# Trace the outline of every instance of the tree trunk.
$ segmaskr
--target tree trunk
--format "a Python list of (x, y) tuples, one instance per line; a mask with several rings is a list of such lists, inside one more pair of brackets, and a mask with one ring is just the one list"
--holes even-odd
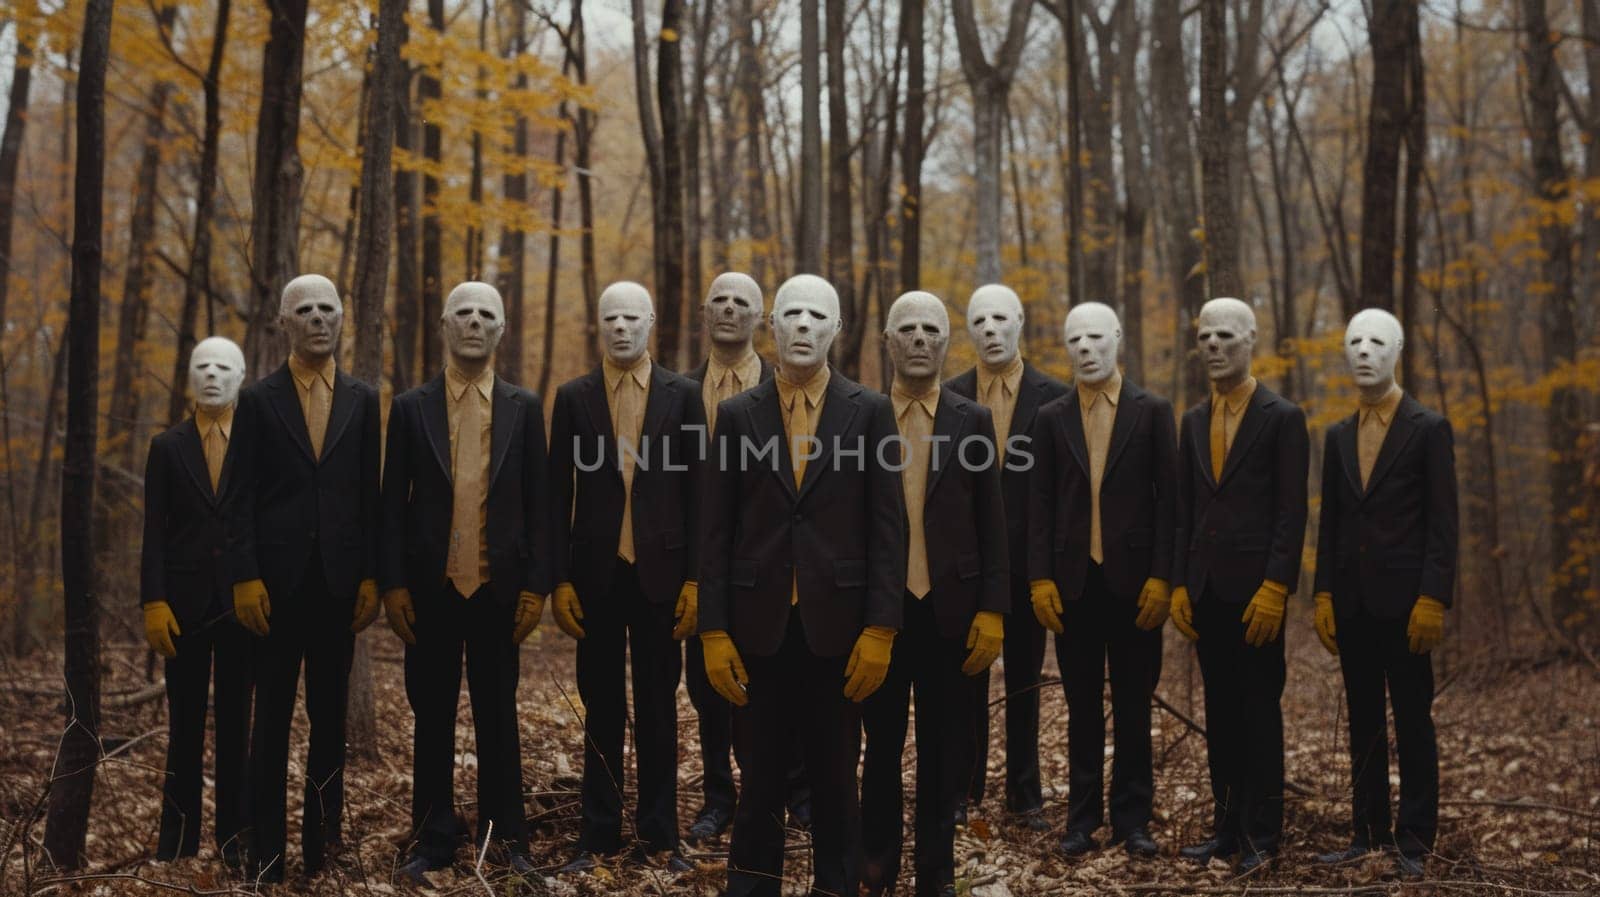
[[(1584, 138), (1584, 179), (1592, 184), (1600, 179), (1600, 0), (1582, 0), (1582, 26), (1584, 37), (1584, 60), (1588, 100), (1582, 123)], [(1583, 205), (1578, 295), (1593, 297), (1600, 286), (1600, 212), (1594, 199), (1587, 199)], [(1581, 330), (1586, 337), (1592, 339), (1597, 324), (1595, 306), (1593, 302), (1579, 309)]]
[(683, 0), (663, 0), (661, 32), (657, 65), (657, 92), (661, 118), (661, 192), (658, 203), (659, 217), (656, 228), (658, 348), (668, 369), (681, 370), (681, 345), (685, 249), (684, 206), (683, 132), (685, 117), (681, 64), (681, 35), (683, 31)]
[(89, 814), (100, 751), (99, 599), (95, 592), (96, 563), (93, 518), (97, 445), (99, 318), (102, 200), (105, 153), (105, 85), (113, 7), (113, 0), (87, 0), (77, 88), (77, 140), (69, 317), (68, 402), (66, 450), (62, 467), (61, 518), (65, 629), (65, 677), (68, 717), (53, 769), (44, 837), (44, 849), (54, 867), (70, 871), (83, 867)]
[[(551, 187), (550, 214), (550, 229), (548, 237), (547, 263), (541, 359), (537, 391), (541, 397), (548, 395), (552, 376), (554, 354), (560, 254), (560, 235), (563, 211), (563, 189), (561, 181)], [(555, 166), (563, 167), (565, 163), (567, 132), (561, 129), (557, 133), (554, 157)], [(568, 102), (563, 100), (559, 107), (559, 114), (564, 119), (569, 117)], [(563, 66), (564, 74), (569, 67)]]
[(247, 377), (258, 377), (276, 367), (286, 354), (286, 342), (276, 321), (281, 293), (288, 281), (298, 274), (298, 245), (303, 169), (297, 146), (302, 92), (302, 67), (308, 0), (267, 0), (271, 23), (263, 60), (256, 144), (251, 234), (253, 311), (246, 337)]
[(765, 172), (762, 166), (762, 140), (765, 115), (763, 95), (763, 68), (755, 38), (756, 17), (752, 0), (742, 0), (741, 12), (737, 21), (740, 43), (739, 82), (744, 108), (744, 134), (746, 142), (745, 202), (749, 239), (751, 246), (751, 275), (767, 289), (767, 262), (772, 252), (765, 183)]
[(795, 225), (796, 273), (823, 274), (822, 249), (823, 163), (821, 141), (821, 50), (819, 39), (817, 0), (800, 0), (801, 132), (798, 215)]
[(1394, 266), (1400, 146), (1406, 136), (1407, 96), (1407, 74), (1410, 38), (1417, 15), (1416, 0), (1375, 0), (1369, 22), (1369, 40), (1372, 47), (1373, 65), (1363, 177), (1360, 303), (1393, 311), (1395, 307)]
[(682, 359), (686, 370), (697, 366), (702, 356), (702, 340), (704, 293), (702, 245), (703, 228), (701, 172), (701, 141), (702, 127), (708, 116), (708, 103), (706, 82), (715, 3), (711, 0), (701, 0), (701, 12), (696, 28), (692, 80), (693, 94), (689, 119), (683, 131), (683, 157), (687, 205), (686, 216), (686, 280), (684, 300), (690, 320), (684, 340), (686, 350)]
[(33, 57), (29, 36), (22, 31), (23, 24), (36, 10), (30, 2), (28, 10), (20, 10), (17, 16), (18, 26), (12, 78), (9, 91), (4, 133), (0, 141), (0, 322), (6, 321), (11, 265), (11, 247), (14, 216), (17, 176), (26, 126)]
[(1139, 115), (1140, 94), (1137, 61), (1141, 36), (1137, 5), (1133, 0), (1119, 0), (1118, 16), (1117, 85), (1118, 127), (1121, 132), (1121, 149), (1123, 177), (1121, 315), (1124, 336), (1123, 357), (1127, 375), (1136, 382), (1144, 383), (1143, 292), (1144, 238), (1150, 189), (1148, 170), (1144, 154), (1144, 137)]
[[(421, 240), (422, 306), (421, 377), (424, 381), (443, 368), (442, 343), (435, 333), (443, 310), (442, 227), (438, 206), (440, 186), (438, 177), (433, 173), (440, 164), (442, 136), (437, 113), (429, 110), (441, 102), (441, 84), (438, 75), (428, 68), (423, 68), (418, 87), (420, 111), (423, 118), (423, 157), (429, 167), (423, 178), (423, 209)], [(442, 36), (446, 26), (443, 0), (427, 0), (429, 26)]]
[(1231, 126), (1227, 98), (1228, 66), (1226, 16), (1226, 0), (1201, 0), (1201, 41), (1199, 147), (1202, 177), (1202, 200), (1204, 211), (1205, 261), (1211, 297), (1240, 297), (1244, 292), (1238, 272), (1238, 236), (1232, 201), (1229, 152)]
[[(502, 231), (497, 268), (498, 287), (504, 301), (506, 330), (496, 354), (496, 364), (499, 374), (513, 383), (523, 383), (525, 233), (509, 221)], [(525, 171), (529, 141), (529, 125), (526, 116), (519, 113), (514, 120), (511, 151), (513, 169), (503, 176), (502, 191), (507, 204), (519, 210), (527, 201), (527, 177)], [(510, 44), (512, 61), (527, 51), (527, 6), (516, 2), (512, 6), (512, 27), (514, 35)], [(526, 92), (528, 85), (527, 74), (519, 70), (514, 82), (514, 91), (519, 95)]]
[(859, 301), (855, 285), (851, 190), (851, 149), (845, 75), (845, 0), (825, 0), (828, 110), (827, 277), (838, 292), (845, 329), (835, 344), (834, 361), (848, 378), (859, 379), (859, 357), (865, 333), (866, 304)]
[(1150, 62), (1156, 168), (1163, 178), (1162, 197), (1165, 210), (1165, 243), (1171, 293), (1180, 323), (1180, 340), (1174, 348), (1175, 359), (1188, 359), (1177, 365), (1185, 371), (1186, 394), (1194, 397), (1205, 396), (1209, 382), (1188, 341), (1189, 326), (1206, 300), (1205, 282), (1199, 271), (1203, 256), (1193, 231), (1199, 224), (1196, 212), (1193, 150), (1190, 134), (1191, 109), (1188, 77), (1183, 53), (1182, 24), (1179, 0), (1154, 0), (1151, 13), (1152, 35)]
[[(395, 168), (394, 177), (395, 256), (395, 310), (391, 386), (396, 395), (418, 382), (419, 339), (428, 339), (428, 325), (437, 323), (422, 321), (418, 257), (418, 181), (416, 171), (405, 168)], [(412, 117), (411, 89), (412, 69), (402, 60), (395, 100), (395, 145), (409, 160), (416, 143), (416, 124)], [(400, 25), (400, 40), (403, 45), (408, 39), (408, 27), (403, 16)]]
[(1091, 31), (1096, 40), (1097, 75), (1087, 63), (1086, 47), (1079, 50), (1080, 82), (1083, 97), (1082, 130), (1089, 163), (1084, 186), (1085, 213), (1083, 254), (1085, 298), (1110, 304), (1116, 302), (1117, 203), (1115, 177), (1112, 159), (1112, 106), (1115, 58), (1110, 29), (1098, 23), (1090, 3), (1080, 4), (1088, 27), (1077, 29), (1078, 41), (1085, 42)]
[[(1419, 260), (1419, 195), (1427, 155), (1426, 88), (1419, 16), (1413, 4), (1409, 18), (1406, 51), (1407, 98), (1404, 123), (1406, 151), (1402, 235), (1402, 262), (1400, 315), (1405, 333), (1415, 332), (1418, 325), (1416, 292)], [(1419, 352), (1408, 352), (1401, 355), (1403, 381), (1409, 385), (1418, 384)], [(1435, 370), (1439, 360), (1435, 354)]]
[(1061, 179), (1067, 211), (1066, 234), (1067, 306), (1087, 301), (1083, 247), (1084, 225), (1084, 206), (1082, 142), (1082, 101), (1083, 43), (1078, 35), (1081, 26), (1076, 11), (1076, 0), (1069, 0), (1070, 4), (1061, 18), (1064, 33), (1063, 46), (1065, 56), (1067, 92), (1065, 135), (1066, 146), (1061, 163)]
[[(468, 192), (469, 203), (476, 213), (483, 213), (483, 176), (484, 172), (481, 130), (472, 124), (470, 141), (471, 153)], [(469, 221), (466, 228), (464, 247), (464, 280), (474, 281), (482, 280), (484, 231)], [(478, 21), (478, 52), (481, 59), (487, 52), (487, 24), (490, 17), (489, 0), (481, 0)], [(480, 109), (487, 101), (487, 74), (483, 65), (479, 64), (476, 71), (475, 96)]]
[(926, 90), (925, 85), (924, 0), (900, 0), (900, 42), (906, 54), (906, 80), (904, 130), (901, 139), (901, 216), (900, 292), (907, 292), (920, 287), (920, 223), (921, 175), (924, 155)]
[[(586, 369), (601, 364), (598, 338), (598, 291), (595, 254), (594, 221), (591, 176), (591, 148), (596, 116), (592, 110), (579, 106), (574, 131), (574, 150), (579, 196), (580, 230), (580, 268), (584, 305)], [(573, 63), (579, 86), (587, 85), (586, 33), (582, 10), (582, 0), (572, 0), (572, 26)]]

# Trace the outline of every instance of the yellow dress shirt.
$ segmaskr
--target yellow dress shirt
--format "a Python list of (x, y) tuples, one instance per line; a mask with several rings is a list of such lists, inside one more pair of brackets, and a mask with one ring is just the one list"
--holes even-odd
[(1002, 465), (1024, 367), (1020, 353), (1009, 363), (994, 371), (980, 361), (977, 370), (977, 390), (979, 401), (992, 412), (996, 441), (996, 463)]
[(314, 367), (291, 352), (288, 359), (288, 367), (296, 387), (313, 454), (320, 460), (331, 408), (332, 391), (336, 378), (336, 359), (331, 354), (321, 366)]
[(202, 446), (212, 489), (214, 494), (219, 487), (221, 470), (224, 462), (234, 416), (234, 405), (230, 404), (226, 408), (214, 415), (197, 406), (195, 414), (195, 423), (201, 437)]
[(1361, 402), (1359, 412), (1358, 445), (1358, 457), (1362, 486), (1366, 487), (1388, 431), (1403, 395), (1401, 388), (1396, 384), (1378, 403)]
[(641, 451), (640, 440), (644, 411), (648, 398), (651, 370), (651, 357), (646, 353), (631, 367), (625, 369), (613, 364), (608, 357), (602, 363), (612, 427), (617, 446), (625, 497), (617, 553), (625, 562), (632, 563), (636, 559), (631, 511), (632, 501), (632, 485), (636, 464), (636, 457)]
[(911, 394), (897, 380), (891, 390), (891, 399), (900, 435), (906, 440), (903, 459), (906, 465), (901, 472), (908, 522), (907, 590), (920, 600), (932, 589), (925, 536), (924, 510), (932, 447), (931, 439), (940, 391), (937, 383), (925, 394)]
[(1257, 386), (1257, 380), (1251, 375), (1242, 383), (1226, 393), (1213, 391), (1209, 438), (1213, 480), (1220, 480), (1226, 457), (1231, 448), (1241, 420)]
[(1122, 381), (1121, 372), (1117, 372), (1097, 387), (1087, 386), (1079, 382), (1077, 386), (1090, 466), (1091, 508), (1090, 556), (1096, 564), (1104, 561), (1100, 492)]
[[(830, 368), (825, 364), (805, 383), (796, 383), (787, 378), (781, 369), (776, 372), (775, 377), (781, 407), (784, 411), (784, 419), (796, 489), (803, 483), (807, 460), (801, 452), (801, 444), (810, 442), (805, 437), (814, 438), (818, 419), (830, 376)], [(793, 577), (791, 604), (798, 604), (797, 568)]]
[(702, 396), (705, 409), (708, 433), (714, 432), (718, 403), (751, 388), (759, 381), (761, 366), (760, 358), (752, 349), (731, 367), (721, 363), (714, 356), (709, 359), (702, 389)]
[[(471, 381), (448, 363), (446, 367), (447, 418), (452, 470), (453, 501), (450, 549), (447, 573), (463, 596), (470, 597), (488, 577), (486, 506), (492, 439), (492, 392), (495, 373), (488, 367)], [(470, 423), (477, 421), (476, 433), (462, 431), (462, 422)]]

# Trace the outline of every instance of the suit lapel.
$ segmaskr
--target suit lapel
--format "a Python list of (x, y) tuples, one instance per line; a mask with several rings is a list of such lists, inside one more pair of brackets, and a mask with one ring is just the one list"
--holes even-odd
[(933, 425), (932, 454), (927, 478), (925, 494), (931, 496), (937, 483), (944, 472), (956, 447), (956, 440), (963, 428), (966, 411), (947, 398), (942, 390)]
[(1361, 482), (1357, 441), (1357, 434), (1359, 426), (1359, 412), (1346, 420), (1344, 427), (1338, 435), (1337, 440), (1343, 467), (1354, 495), (1364, 498), (1365, 491)]
[(341, 372), (336, 372), (329, 419), (322, 448), (322, 458), (328, 457), (347, 428), (359, 399), (358, 392), (351, 378)]
[[(1028, 433), (1041, 402), (1045, 386), (1043, 379), (1037, 373), (1025, 360), (1023, 374), (1018, 387), (1018, 392), (1012, 415), (1009, 432), (1006, 438), (1012, 435)], [(976, 390), (976, 376), (975, 371), (973, 389)]]
[(834, 372), (830, 377), (814, 436), (820, 444), (819, 456), (808, 461), (803, 481), (796, 497), (802, 499), (822, 474), (824, 469), (831, 461), (832, 455), (831, 448), (837, 436), (847, 430), (859, 406), (846, 392), (846, 385), (855, 386)]
[[(792, 500), (798, 497), (782, 414), (782, 403), (775, 384), (769, 380), (757, 387), (766, 391), (760, 398), (751, 405), (749, 413), (751, 428), (756, 444), (756, 451), (769, 444), (776, 445), (777, 461), (770, 468), (774, 476), (778, 478)], [(732, 447), (734, 452), (744, 452), (744, 445)]]
[(1083, 424), (1080, 396), (1074, 384), (1068, 400), (1063, 422), (1066, 429), (1068, 447), (1079, 464), (1085, 476), (1090, 475), (1085, 432)]
[(1397, 407), (1366, 487), (1366, 494), (1369, 496), (1392, 468), (1397, 458), (1407, 446), (1417, 429), (1413, 419), (1420, 413), (1420, 407), (1408, 392)]
[(641, 427), (641, 448), (649, 442), (644, 438), (647, 434), (653, 439), (660, 427), (672, 400), (673, 386), (659, 365), (652, 364), (651, 382)]
[(314, 465), (318, 460), (311, 448), (308, 429), (292, 376), (286, 364), (265, 381), (271, 396), (271, 403), (276, 413), (306, 456)]
[[(1232, 445), (1226, 456), (1222, 477), (1218, 484), (1228, 481), (1262, 431), (1267, 415), (1266, 409), (1275, 401), (1275, 397), (1262, 386), (1258, 385), (1245, 411)], [(1206, 449), (1209, 455), (1209, 430)]]
[(1113, 424), (1113, 427), (1102, 478), (1102, 482), (1109, 477), (1130, 439), (1131, 435), (1144, 411), (1142, 392), (1124, 378)]
[(450, 459), (447, 403), (448, 398), (444, 383), (444, 374), (439, 374), (422, 387), (419, 398), (423, 430), (437, 461), (447, 480), (454, 482)]
[(620, 457), (615, 435), (612, 426), (603, 370), (597, 367), (588, 377), (585, 390), (584, 402), (592, 430), (601, 440), (608, 468), (620, 478)]
[(1210, 443), (1210, 431), (1212, 414), (1214, 409), (1214, 399), (1208, 398), (1204, 406), (1204, 412), (1198, 417), (1203, 423), (1203, 433), (1197, 434), (1193, 440), (1194, 452), (1204, 480), (1214, 492), (1218, 487), (1218, 482), (1213, 473), (1213, 467)]
[(177, 438), (179, 456), (183, 465), (201, 494), (210, 502), (214, 504), (216, 500), (216, 494), (211, 487), (208, 468), (204, 456), (203, 442), (194, 419), (191, 417), (178, 425)]
[(488, 486), (492, 487), (504, 462), (511, 441), (511, 437), (522, 424), (523, 405), (515, 400), (513, 388), (496, 376), (492, 398), (491, 437), (491, 462)]

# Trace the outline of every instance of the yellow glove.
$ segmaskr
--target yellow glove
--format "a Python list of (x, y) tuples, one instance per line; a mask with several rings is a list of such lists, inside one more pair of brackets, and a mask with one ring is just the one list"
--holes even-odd
[(696, 581), (686, 581), (681, 588), (675, 610), (676, 624), (673, 631), (673, 637), (678, 640), (682, 640), (694, 634), (697, 622), (698, 587)]
[(351, 631), (355, 633), (359, 633), (369, 626), (376, 618), (380, 605), (376, 581), (372, 579), (364, 579), (359, 583)]
[(1407, 629), (1410, 650), (1414, 653), (1428, 653), (1442, 641), (1445, 607), (1438, 601), (1428, 596), (1421, 596), (1417, 600), (1411, 612)]
[(1003, 648), (1004, 628), (1004, 619), (1001, 614), (991, 611), (980, 611), (975, 616), (969, 630), (966, 645), (971, 650), (962, 667), (963, 675), (974, 676), (988, 669), (999, 656)]
[(1170, 616), (1176, 629), (1190, 641), (1197, 641), (1199, 636), (1193, 625), (1193, 609), (1186, 587), (1180, 586), (1170, 592)]
[(1167, 619), (1171, 601), (1168, 582), (1157, 578), (1148, 578), (1144, 584), (1138, 599), (1139, 614), (1135, 623), (1140, 629), (1148, 631), (1159, 628)]
[(269, 597), (263, 581), (258, 579), (233, 584), (234, 608), (237, 620), (247, 629), (260, 636), (268, 635), (270, 628), (268, 621), (271, 613)]
[(748, 701), (746, 690), (749, 680), (741, 659), (731, 638), (725, 630), (712, 630), (700, 635), (708, 680), (718, 694), (735, 706), (744, 706)]
[(1030, 600), (1036, 617), (1042, 626), (1051, 631), (1058, 634), (1062, 633), (1064, 628), (1059, 616), (1063, 611), (1063, 605), (1057, 588), (1053, 580), (1041, 579), (1030, 582)]
[(575, 639), (582, 639), (587, 634), (579, 622), (584, 616), (576, 591), (569, 581), (557, 585), (552, 598), (552, 613), (561, 630)]
[(521, 644), (536, 627), (542, 615), (544, 601), (544, 597), (536, 593), (524, 590), (520, 592), (519, 599), (514, 618), (513, 638), (515, 643)]
[(168, 603), (164, 601), (155, 601), (143, 606), (144, 629), (147, 642), (154, 651), (164, 657), (169, 658), (175, 657), (177, 652), (173, 638), (182, 633)]
[(412, 599), (408, 590), (404, 588), (389, 589), (383, 596), (383, 603), (387, 621), (393, 632), (409, 645), (416, 645), (416, 639), (411, 627), (415, 622), (415, 613)]
[(895, 630), (879, 626), (868, 626), (862, 631), (853, 648), (845, 671), (846, 681), (844, 694), (853, 701), (858, 703), (866, 699), (880, 687), (885, 679), (889, 668)]
[(1331, 593), (1323, 592), (1314, 596), (1315, 608), (1313, 621), (1315, 630), (1322, 644), (1331, 655), (1338, 656), (1339, 651), (1336, 639), (1336, 624)]
[(1280, 635), (1287, 596), (1287, 587), (1275, 582), (1264, 581), (1248, 604), (1241, 619), (1248, 625), (1245, 635), (1245, 642), (1253, 647), (1261, 647), (1276, 639)]

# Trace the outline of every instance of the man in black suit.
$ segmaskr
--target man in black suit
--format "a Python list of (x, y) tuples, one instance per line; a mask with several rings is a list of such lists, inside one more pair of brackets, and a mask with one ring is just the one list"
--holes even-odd
[(548, 517), (543, 406), (536, 395), (496, 377), (489, 362), (505, 330), (504, 302), (493, 286), (470, 281), (459, 285), (447, 297), (439, 325), (449, 355), (445, 370), (421, 386), (397, 396), (391, 404), (384, 472), (380, 582), (389, 625), (405, 643), (405, 685), (414, 716), (413, 849), (398, 876), (414, 884), (426, 884), (423, 873), (449, 865), (465, 833), (453, 804), (455, 732), (464, 651), (474, 726), (478, 767), (479, 844), (493, 834), (514, 873), (525, 874), (534, 869), (527, 855), (516, 695), (519, 673), (519, 645), (537, 624), (549, 586), (550, 562), (544, 526)]
[(196, 404), (195, 415), (151, 439), (144, 482), (144, 532), (141, 561), (141, 601), (147, 640), (164, 661), (169, 730), (157, 859), (164, 861), (197, 854), (201, 829), (201, 792), (207, 703), (215, 666), (215, 840), (227, 866), (239, 870), (242, 858), (239, 836), (244, 828), (244, 782), (251, 698), (250, 637), (234, 618), (224, 560), (225, 501), (233, 482), (231, 439), (236, 401), (246, 368), (239, 346), (220, 336), (198, 342), (190, 355), (189, 380)]
[(285, 286), (278, 321), (290, 340), (290, 359), (272, 374), (242, 391), (236, 416), (238, 490), (231, 495), (229, 539), (235, 611), (241, 623), (261, 637), (256, 647), (256, 703), (251, 739), (250, 773), (255, 841), (253, 861), (262, 881), (282, 881), (286, 863), (285, 797), (289, 737), (302, 661), (306, 676), (306, 707), (311, 729), (305, 778), (302, 847), (306, 875), (316, 875), (341, 842), (348, 678), (355, 634), (376, 618), (379, 517), (380, 414), (376, 389), (337, 371), (335, 357), (344, 310), (334, 283), (319, 275), (302, 275)]
[[(1010, 572), (1011, 611), (1007, 618), (1004, 648), (1006, 777), (1004, 797), (1006, 809), (1025, 827), (1035, 832), (1047, 830), (1038, 761), (1039, 687), (1047, 634), (1032, 613), (1029, 595), (1027, 555), (1028, 477), (1034, 460), (1026, 442), (1038, 408), (1068, 392), (1068, 387), (1025, 361), (1019, 350), (1025, 314), (1019, 297), (1008, 287), (994, 283), (975, 290), (967, 305), (967, 328), (980, 356), (976, 367), (944, 383), (954, 393), (978, 401), (992, 413), (1001, 471)], [(987, 669), (973, 678), (980, 697), (973, 709), (976, 748), (969, 797), (972, 804), (980, 804), (985, 793), (990, 720), (989, 673)], [(965, 818), (964, 808), (957, 813), (958, 820)]]
[(907, 517), (907, 582), (903, 602), (903, 625), (884, 685), (864, 703), (865, 755), (861, 780), (865, 893), (879, 895), (895, 889), (900, 863), (904, 801), (901, 768), (913, 688), (916, 705), (915, 894), (919, 897), (954, 897), (955, 812), (967, 796), (976, 744), (971, 737), (972, 704), (981, 699), (968, 678), (984, 672), (1003, 649), (1005, 615), (1010, 607), (1004, 514), (991, 415), (984, 406), (939, 387), (938, 377), (948, 348), (950, 324), (943, 302), (931, 294), (914, 290), (897, 298), (887, 313), (884, 337), (895, 370), (891, 396), (901, 442), (900, 466)]
[(700, 630), (709, 680), (734, 706), (744, 774), (730, 849), (728, 895), (776, 897), (781, 891), (784, 849), (783, 803), (793, 725), (798, 725), (812, 791), (813, 893), (855, 895), (859, 878), (860, 834), (856, 782), (860, 737), (860, 702), (877, 689), (887, 675), (894, 635), (900, 626), (905, 585), (906, 535), (900, 479), (885, 454), (899, 445), (891, 402), (829, 370), (826, 353), (841, 326), (837, 293), (820, 277), (799, 274), (779, 288), (771, 318), (781, 360), (774, 379), (721, 404), (708, 462), (718, 468), (707, 476), (702, 516)]
[(1161, 627), (1168, 609), (1175, 513), (1175, 436), (1170, 404), (1125, 380), (1115, 366), (1122, 330), (1113, 310), (1099, 303), (1081, 303), (1067, 315), (1065, 337), (1077, 388), (1039, 410), (1031, 437), (1036, 471), (1030, 483), (1029, 562), (1033, 611), (1043, 626), (1056, 634), (1056, 651), (1069, 711), (1069, 829), (1059, 848), (1072, 859), (1096, 848), (1095, 832), (1103, 822), (1104, 680), (1109, 661), (1115, 741), (1110, 808), (1113, 841), (1135, 856), (1153, 856), (1158, 849), (1148, 830), (1152, 815), (1151, 701), (1161, 667)]
[[(1438, 753), (1431, 711), (1434, 689), (1430, 651), (1442, 641), (1445, 610), (1452, 604), (1458, 545), (1457, 491), (1451, 426), (1447, 418), (1426, 408), (1395, 384), (1394, 371), (1404, 340), (1400, 323), (1387, 312), (1368, 308), (1351, 319), (1344, 347), (1361, 398), (1358, 413), (1330, 427), (1326, 437), (1315, 584), (1316, 630), (1326, 648), (1339, 657), (1347, 697), (1352, 775), (1352, 840), (1346, 849), (1318, 857), (1322, 862), (1341, 863), (1385, 847), (1397, 849), (1397, 863), (1405, 877), (1421, 877), (1437, 831)], [(1400, 779), (1398, 813), (1391, 831), (1384, 696), (1386, 687), (1394, 717)]]
[(1201, 862), (1243, 854), (1240, 871), (1250, 872), (1275, 854), (1281, 837), (1284, 748), (1280, 700), (1286, 676), (1282, 621), (1286, 599), (1298, 581), (1306, 517), (1308, 442), (1304, 412), (1251, 377), (1251, 360), (1257, 333), (1253, 310), (1235, 298), (1217, 298), (1205, 304), (1197, 319), (1197, 341), (1214, 393), (1184, 414), (1179, 447), (1179, 499), (1172, 617), (1176, 628), (1196, 643), (1205, 687), (1208, 758), (1213, 799), (1213, 833), (1207, 840), (1181, 849), (1182, 856)]
[(620, 282), (607, 287), (597, 304), (605, 353), (601, 367), (559, 387), (553, 412), (551, 456), (555, 578), (553, 613), (562, 630), (577, 640), (577, 680), (586, 711), (581, 831), (576, 856), (562, 871), (584, 873), (623, 848), (624, 729), (628, 714), (625, 673), (631, 653), (638, 797), (631, 862), (662, 851), (672, 872), (690, 868), (678, 852), (676, 691), (682, 659), (676, 640), (693, 634), (697, 607), (696, 554), (699, 455), (704, 444), (704, 417), (698, 386), (652, 362), (647, 349), (654, 316), (650, 294), (637, 283)]

